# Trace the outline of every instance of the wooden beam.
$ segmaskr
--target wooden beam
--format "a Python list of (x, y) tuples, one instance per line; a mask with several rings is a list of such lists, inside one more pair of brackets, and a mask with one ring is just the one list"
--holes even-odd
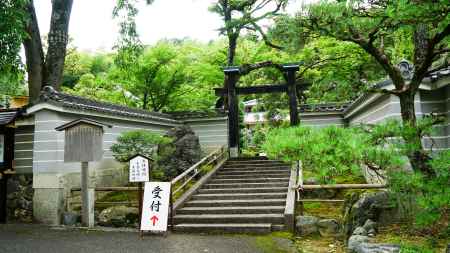
[(338, 203), (342, 203), (346, 201), (342, 199), (302, 199), (298, 201), (302, 203), (305, 202), (321, 202)]
[(387, 188), (387, 186), (383, 184), (333, 184), (331, 185), (303, 185), (303, 190), (326, 189), (382, 189)]
[(229, 147), (230, 157), (237, 157), (239, 153), (239, 120), (238, 115), (239, 111), (238, 106), (238, 98), (236, 92), (236, 84), (239, 78), (239, 71), (233, 70), (225, 71), (226, 77), (226, 81), (228, 104), (228, 127), (229, 131), (228, 136), (229, 140), (228, 141)]
[[(286, 92), (287, 90), (287, 85), (257, 85), (259, 86), (238, 87), (236, 89), (236, 93), (239, 95), (258, 94), (269, 93), (273, 93)], [(222, 96), (227, 94), (227, 90), (224, 88), (214, 88), (216, 97), (217, 96)]]
[(295, 126), (299, 124), (298, 105), (297, 99), (297, 95), (296, 76), (296, 72), (299, 68), (298, 65), (288, 65), (283, 67), (286, 72), (287, 82), (287, 94), (289, 98), (289, 102), (290, 120), (291, 126)]

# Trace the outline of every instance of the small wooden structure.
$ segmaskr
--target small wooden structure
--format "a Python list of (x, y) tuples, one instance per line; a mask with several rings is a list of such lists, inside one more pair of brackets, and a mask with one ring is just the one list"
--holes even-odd
[(92, 189), (88, 189), (89, 179), (88, 162), (102, 159), (103, 153), (103, 140), (104, 126), (110, 127), (112, 126), (88, 119), (78, 119), (55, 128), (58, 131), (65, 131), (64, 162), (81, 162), (81, 178), (82, 200), (82, 222), (84, 226), (93, 227), (94, 225), (94, 197), (95, 191)]
[(90, 119), (78, 119), (55, 128), (58, 131), (65, 131), (64, 162), (83, 162), (96, 161), (101, 159), (103, 154), (103, 126), (112, 127)]
[(225, 76), (226, 88), (216, 88), (215, 91), (216, 96), (226, 96), (228, 103), (228, 141), (230, 157), (237, 157), (239, 153), (239, 137), (238, 100), (237, 95), (242, 94), (254, 94), (271, 93), (286, 92), (289, 98), (290, 122), (292, 126), (299, 124), (297, 95), (297, 88), (295, 80), (296, 73), (299, 69), (299, 64), (286, 64), (282, 66), (282, 71), (287, 83), (280, 85), (265, 85), (250, 87), (237, 87), (237, 83), (241, 74), (241, 69), (238, 67), (229, 67), (224, 69)]

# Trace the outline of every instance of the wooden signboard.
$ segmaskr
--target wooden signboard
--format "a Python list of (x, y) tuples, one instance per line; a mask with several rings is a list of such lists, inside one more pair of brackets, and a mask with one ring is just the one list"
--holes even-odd
[(171, 182), (145, 182), (143, 208), (141, 218), (141, 222), (140, 231), (149, 231), (166, 232), (167, 230), (169, 212), (171, 191)]
[(95, 189), (88, 189), (89, 179), (88, 162), (101, 160), (103, 155), (103, 139), (104, 127), (112, 127), (112, 126), (89, 119), (78, 119), (55, 128), (56, 131), (65, 131), (64, 150), (64, 162), (81, 162), (81, 179), (82, 213), (82, 222), (84, 226), (93, 227), (94, 225), (94, 206), (93, 197), (95, 193)]

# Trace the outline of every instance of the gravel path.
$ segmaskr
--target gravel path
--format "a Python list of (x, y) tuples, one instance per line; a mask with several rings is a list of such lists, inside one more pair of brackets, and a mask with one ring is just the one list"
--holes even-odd
[(54, 253), (85, 253), (146, 252), (158, 252), (169, 253), (176, 252), (189, 253), (193, 252), (218, 253), (253, 253), (266, 252), (259, 248), (255, 242), (255, 237), (246, 235), (203, 235), (181, 234), (170, 234), (166, 237), (155, 235), (147, 235), (141, 240), (136, 232), (109, 232), (54, 228), (37, 225), (11, 224), (5, 225), (0, 225), (0, 253), (12, 253), (16, 252), (25, 253)]

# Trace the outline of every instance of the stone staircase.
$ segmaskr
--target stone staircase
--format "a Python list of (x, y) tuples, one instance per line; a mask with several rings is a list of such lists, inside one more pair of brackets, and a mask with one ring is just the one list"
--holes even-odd
[(263, 158), (243, 159), (229, 159), (216, 173), (212, 178), (208, 181), (180, 208), (176, 210), (174, 218), (174, 230), (184, 232), (202, 232), (267, 233), (278, 230), (285, 230), (284, 212), (286, 204), (286, 198), (291, 170), (289, 165), (280, 161), (268, 160)]

